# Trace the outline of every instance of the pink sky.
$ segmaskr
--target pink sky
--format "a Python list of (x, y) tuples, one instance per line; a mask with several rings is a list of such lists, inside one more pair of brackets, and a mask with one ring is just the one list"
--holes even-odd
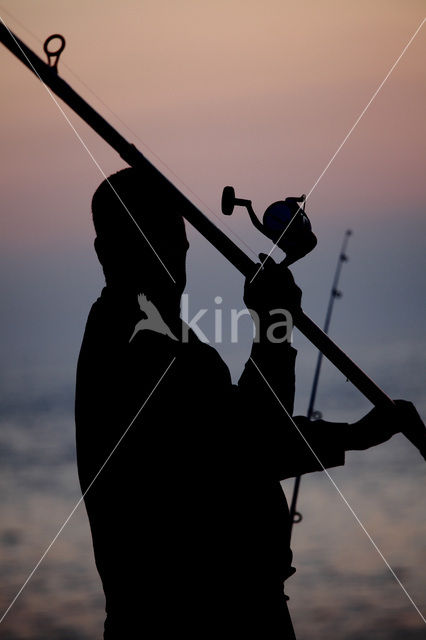
[[(64, 33), (68, 43), (59, 68), (62, 75), (130, 139), (151, 157), (151, 153), (106, 110), (64, 66), (68, 65), (122, 120), (218, 214), (221, 188), (231, 182), (242, 196), (252, 198), (260, 214), (271, 201), (285, 195), (308, 191), (422, 20), (423, 2), (266, 2), (123, 2), (105, 1), (64, 3), (23, 1), (18, 4), (6, 0), (2, 6), (42, 41), (53, 32)], [(4, 155), (9, 158), (2, 169), (7, 206), (4, 223), (8, 244), (46, 245), (50, 239), (87, 237), (87, 201), (101, 177), (48, 96), (28, 71), (6, 51), (2, 51), (3, 85), (2, 141)], [(426, 38), (423, 28), (328, 172), (312, 195), (310, 207), (321, 224), (344, 215), (391, 217), (403, 209), (406, 224), (415, 224), (425, 193), (423, 170), (425, 142), (424, 113)], [(73, 121), (106, 173), (123, 165), (120, 159), (73, 115)], [(41, 45), (5, 12), (3, 17), (22, 39), (41, 55)], [(27, 188), (16, 190), (23, 177)], [(245, 225), (240, 217), (235, 229)]]

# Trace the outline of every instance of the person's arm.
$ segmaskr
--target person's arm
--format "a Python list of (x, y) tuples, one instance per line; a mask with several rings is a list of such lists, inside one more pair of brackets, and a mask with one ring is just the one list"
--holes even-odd
[(355, 423), (348, 425), (346, 436), (345, 445), (347, 451), (356, 450), (364, 450), (388, 440), (394, 435), (411, 426), (423, 426), (420, 416), (411, 402), (403, 400), (394, 400), (395, 406), (388, 408), (381, 408), (375, 407), (368, 413)]
[[(293, 409), (295, 386), (295, 363), (297, 352), (291, 345), (292, 329), (292, 320), (291, 309), (300, 306), (301, 291), (294, 282), (292, 274), (287, 268), (275, 263), (269, 259), (263, 269), (259, 270), (260, 265), (256, 265), (255, 273), (245, 281), (244, 300), (252, 316), (255, 327), (255, 336), (250, 356), (238, 384), (241, 393), (250, 405), (254, 397), (256, 405), (263, 410), (265, 418), (276, 410), (273, 404), (273, 395), (270, 386), (291, 415)], [(260, 257), (263, 261), (267, 256), (261, 254)]]
[(321, 420), (311, 421), (302, 416), (296, 416), (292, 421), (282, 412), (280, 426), (268, 425), (264, 430), (262, 439), (265, 448), (262, 452), (265, 461), (269, 460), (272, 470), (280, 480), (345, 464), (345, 453), (355, 450), (364, 450), (383, 443), (402, 430), (407, 426), (420, 420), (417, 412), (411, 402), (395, 400), (395, 408), (374, 408), (356, 423), (335, 423)]
[[(281, 479), (298, 474), (298, 469), (306, 467), (306, 471), (315, 470), (307, 452), (306, 445), (287, 416), (292, 414), (295, 388), (295, 363), (297, 351), (291, 346), (292, 321), (291, 310), (300, 306), (301, 291), (294, 282), (292, 274), (287, 268), (268, 260), (262, 270), (257, 264), (254, 274), (245, 281), (244, 300), (252, 316), (256, 332), (251, 352), (235, 392), (236, 413), (239, 417), (241, 453), (246, 460), (248, 470), (270, 478)], [(267, 257), (260, 255), (262, 261)]]
[(328, 422), (323, 420), (312, 422), (301, 416), (291, 419), (294, 395), (294, 369), (296, 352), (288, 340), (284, 340), (286, 327), (273, 331), (277, 310), (291, 310), (300, 307), (301, 291), (295, 284), (291, 272), (286, 268), (269, 260), (257, 275), (246, 280), (244, 300), (251, 311), (257, 331), (251, 354), (239, 382), (237, 395), (238, 413), (243, 419), (247, 444), (246, 450), (254, 466), (264, 474), (283, 479), (344, 464), (346, 451), (366, 449), (386, 441), (396, 433), (419, 418), (412, 403), (398, 400), (394, 409), (374, 409), (354, 424)]

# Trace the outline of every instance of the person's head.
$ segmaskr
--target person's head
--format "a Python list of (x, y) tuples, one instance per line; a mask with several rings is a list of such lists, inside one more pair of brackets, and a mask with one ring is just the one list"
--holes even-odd
[(107, 284), (135, 294), (143, 291), (152, 300), (169, 300), (172, 305), (179, 301), (186, 283), (185, 263), (188, 244), (183, 219), (176, 210), (176, 199), (165, 181), (157, 177), (154, 172), (142, 171), (130, 168), (117, 172), (101, 183), (93, 196), (92, 205), (93, 220), (96, 232), (95, 249), (104, 272)]

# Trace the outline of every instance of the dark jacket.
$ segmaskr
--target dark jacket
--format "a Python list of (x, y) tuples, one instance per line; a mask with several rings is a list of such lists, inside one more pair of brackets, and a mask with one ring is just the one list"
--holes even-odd
[[(292, 572), (289, 539), (289, 513), (279, 480), (321, 468), (252, 362), (248, 361), (237, 387), (232, 385), (229, 370), (216, 351), (190, 333), (186, 344), (151, 331), (141, 331), (128, 343), (140, 314), (136, 301), (125, 302), (105, 288), (89, 315), (78, 364), (76, 398), (76, 415), (78, 470), (92, 532), (96, 564), (102, 580), (107, 602), (106, 637), (121, 637), (111, 629), (133, 630), (154, 624), (159, 634), (146, 637), (167, 637), (181, 630), (189, 638), (211, 638), (226, 626), (231, 636), (238, 629), (237, 637), (259, 625), (265, 636), (265, 619), (271, 621), (273, 613), (265, 610), (282, 597), (282, 583)], [(295, 349), (286, 344), (254, 344), (251, 356), (287, 410), (293, 409)], [(297, 422), (325, 467), (343, 464), (342, 425), (321, 422), (313, 423), (298, 417)]]

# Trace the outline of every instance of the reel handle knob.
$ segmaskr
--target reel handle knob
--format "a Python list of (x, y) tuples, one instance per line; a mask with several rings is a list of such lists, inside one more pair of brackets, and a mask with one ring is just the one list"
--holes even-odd
[(248, 207), (251, 205), (251, 201), (247, 199), (237, 198), (235, 195), (235, 189), (231, 186), (225, 186), (223, 190), (221, 201), (221, 207), (223, 215), (231, 215), (235, 206), (241, 206)]

